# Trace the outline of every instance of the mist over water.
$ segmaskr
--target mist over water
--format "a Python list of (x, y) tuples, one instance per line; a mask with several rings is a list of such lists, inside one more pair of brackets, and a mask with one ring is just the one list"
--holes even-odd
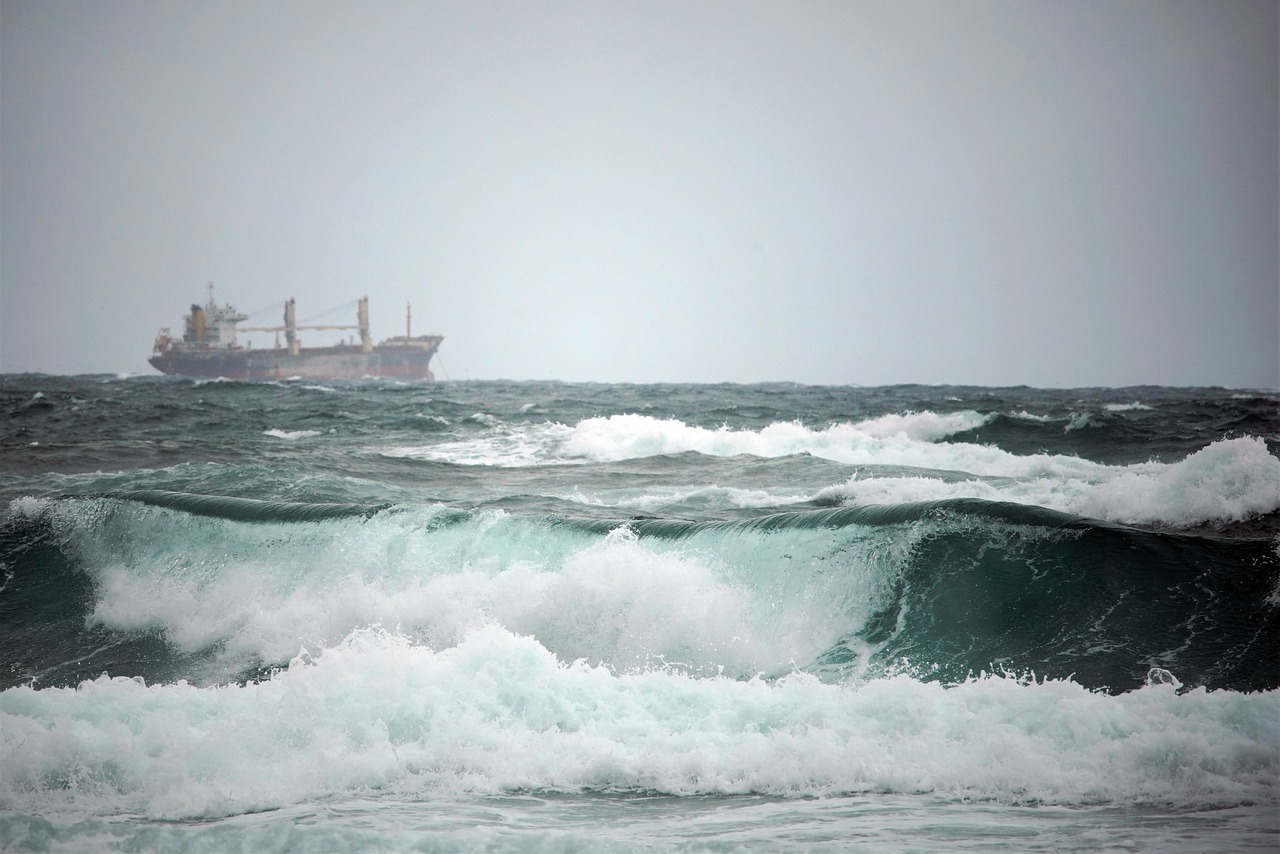
[(474, 850), (911, 846), (921, 850), (1057, 850), (1070, 843), (1143, 850), (1265, 846), (1280, 830), (1280, 408), (1275, 393), (1200, 389), (1043, 390), (945, 387), (611, 386), (548, 383), (206, 382), (151, 378), (7, 376), (0, 383), (4, 514), (0, 521), (0, 836), (8, 847), (262, 847)]

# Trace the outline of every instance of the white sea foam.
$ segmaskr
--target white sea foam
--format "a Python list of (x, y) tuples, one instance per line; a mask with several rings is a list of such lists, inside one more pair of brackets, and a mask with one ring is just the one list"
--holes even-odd
[[(60, 533), (64, 548), (92, 581), (95, 596), (88, 621), (120, 633), (155, 632), (179, 652), (200, 655), (191, 679), (211, 684), (265, 663), (287, 661), (301, 645), (331, 646), (354, 629), (371, 625), (394, 627), (437, 650), (453, 644), (475, 627), (495, 621), (514, 632), (534, 635), (564, 661), (583, 657), (627, 673), (661, 663), (689, 673), (740, 676), (781, 672), (818, 660), (896, 595), (893, 586), (923, 531), (823, 530), (796, 537), (748, 535), (727, 539), (718, 530), (693, 531), (681, 539), (637, 538), (624, 527), (607, 536), (487, 511), (442, 525), (449, 512), (434, 508), (396, 509), (370, 518), (336, 519), (313, 525), (282, 527), (199, 517), (179, 517), (160, 509), (102, 499), (47, 501), (28, 499), (11, 504), (11, 514), (47, 519)], [(847, 647), (856, 658), (843, 673), (854, 679), (873, 650)], [(841, 572), (823, 571), (837, 554)], [(125, 542), (115, 533), (122, 524), (132, 532)]]
[(758, 793), (788, 797), (895, 792), (1056, 804), (1163, 803), (1174, 808), (1276, 802), (1280, 765), (1279, 693), (1186, 692), (1159, 683), (1115, 697), (1091, 692), (1072, 682), (983, 677), (948, 688), (898, 675), (854, 687), (825, 684), (801, 672), (775, 681), (701, 678), (660, 670), (620, 675), (604, 667), (559, 659), (534, 639), (491, 626), (473, 629), (456, 645), (437, 651), (379, 630), (360, 630), (318, 655), (305, 652), (269, 681), (207, 689), (103, 677), (71, 689), (12, 688), (0, 694), (0, 809), (38, 813), (68, 809), (99, 814), (126, 812), (157, 818), (188, 819), (266, 810), (364, 788), (441, 796), (526, 791), (646, 791), (681, 795)]
[(713, 485), (680, 487), (646, 487), (642, 490), (626, 489), (598, 490), (589, 494), (580, 489), (558, 496), (564, 500), (591, 506), (618, 508), (645, 513), (659, 513), (668, 508), (685, 507), (744, 509), (775, 508), (808, 501), (811, 496), (801, 493), (727, 487)]
[[(811, 497), (821, 500), (840, 499), (859, 504), (900, 502), (967, 497), (1032, 504), (1121, 522), (1181, 525), (1233, 521), (1280, 509), (1280, 463), (1256, 436), (1217, 441), (1179, 463), (1141, 463), (1118, 467), (1060, 454), (1015, 454), (997, 447), (939, 440), (987, 423), (992, 416), (966, 411), (942, 417), (931, 413), (885, 417), (813, 430), (797, 422), (776, 422), (758, 430), (707, 429), (675, 420), (634, 414), (587, 419), (572, 427), (556, 424), (504, 426), (482, 437), (418, 448), (405, 447), (383, 451), (388, 455), (475, 465), (519, 466), (606, 462), (691, 452), (724, 457), (747, 455), (769, 458), (806, 454), (862, 468), (848, 483), (826, 489)], [(680, 488), (619, 497), (619, 506), (643, 511), (679, 500)], [(791, 494), (774, 503), (770, 496), (742, 494), (742, 502), (726, 506), (757, 506), (803, 500)], [(1064, 430), (1080, 429), (1090, 422), (1087, 412), (1072, 414)], [(920, 472), (878, 476), (869, 467)], [(709, 487), (695, 484), (683, 492), (690, 496)], [(1041, 418), (1020, 412), (1014, 417)]]
[(312, 430), (306, 430), (288, 431), (275, 428), (264, 431), (264, 435), (270, 436), (289, 441), (317, 436), (321, 435), (320, 431)]
[(492, 466), (500, 468), (574, 464), (586, 462), (580, 459), (567, 459), (556, 455), (555, 448), (570, 429), (556, 423), (514, 427), (499, 425), (482, 436), (424, 446), (408, 446), (389, 448), (382, 451), (385, 456), (472, 466)]
[[(436, 648), (452, 645), (473, 628), (494, 620), (516, 632), (533, 634), (563, 659), (587, 658), (627, 672), (662, 662), (696, 673), (784, 671), (792, 661), (810, 662), (849, 629), (848, 606), (814, 617), (806, 613), (806, 596), (782, 593), (735, 577), (735, 569), (697, 554), (696, 543), (686, 552), (640, 542), (624, 528), (605, 539), (545, 532), (494, 513), (462, 526), (424, 535), (420, 515), (398, 514), (365, 523), (327, 523), (306, 537), (291, 536), (289, 550), (274, 548), (279, 533), (259, 526), (214, 524), (180, 531), (184, 547), (143, 545), (131, 551), (130, 563), (85, 561), (96, 580), (97, 600), (90, 620), (118, 631), (159, 631), (174, 647), (187, 652), (217, 650), (214, 678), (260, 661), (287, 661), (301, 644), (331, 645), (356, 628), (369, 625), (395, 626)], [(854, 567), (839, 577), (820, 576), (815, 583), (841, 588), (827, 600), (856, 599), (863, 610), (874, 606)], [(166, 520), (148, 512), (135, 525), (154, 524), (151, 543), (165, 540)], [(96, 552), (95, 533), (87, 530), (77, 535), (80, 550)], [(235, 554), (214, 564), (199, 554)], [(872, 578), (880, 574), (867, 561), (860, 566)]]
[(587, 419), (579, 423), (563, 441), (562, 454), (597, 461), (611, 461), (692, 451), (717, 456), (748, 454), (763, 457), (776, 457), (806, 453), (842, 462), (868, 462), (871, 454), (918, 446), (925, 449), (938, 439), (987, 424), (993, 416), (968, 411), (944, 415), (929, 412), (904, 415), (887, 415), (856, 423), (843, 423), (821, 430), (810, 429), (798, 422), (776, 422), (757, 431), (720, 428), (715, 430), (689, 425), (676, 419), (661, 419), (633, 414)]
[(663, 420), (635, 414), (585, 420), (559, 439), (560, 454), (601, 462), (692, 451), (717, 456), (750, 455), (774, 458), (802, 453), (852, 465), (904, 466), (943, 471), (950, 470), (1005, 477), (1048, 477), (1085, 476), (1108, 467), (1075, 457), (1043, 454), (1020, 456), (991, 446), (936, 441), (946, 431), (959, 432), (983, 425), (993, 417), (971, 412), (899, 421), (894, 418), (880, 418), (854, 424), (845, 422), (817, 431), (796, 422), (775, 422), (758, 431), (700, 428), (675, 420)]
[(1010, 417), (1018, 420), (1031, 421), (1041, 423), (1047, 423), (1055, 420), (1052, 416), (1036, 414), (1024, 410), (1016, 412), (1010, 413)]
[(1064, 429), (1064, 432), (1069, 432), (1090, 426), (1091, 422), (1091, 414), (1087, 412), (1072, 412), (1068, 420), (1068, 423)]
[(853, 425), (857, 431), (875, 438), (889, 438), (899, 436), (907, 436), (915, 440), (929, 442), (941, 440), (954, 434), (978, 428), (994, 420), (994, 414), (982, 414), (969, 410), (946, 414), (939, 414), (931, 412), (910, 412), (903, 414), (890, 414), (862, 421)]
[(1072, 513), (1126, 523), (1156, 523), (1185, 526), (1206, 522), (1240, 521), (1253, 515), (1280, 511), (1280, 460), (1269, 453), (1264, 442), (1255, 436), (1218, 441), (1176, 463), (1165, 464), (1152, 462), (1125, 466), (1090, 466), (1077, 473), (1061, 472), (1054, 476), (1022, 478), (976, 478), (961, 480), (943, 480), (928, 476), (872, 478), (856, 475), (845, 484), (822, 491), (819, 498), (840, 498), (852, 504), (883, 504), (965, 497), (1033, 504)]
[(1161, 467), (1152, 473), (1127, 467), (1116, 476), (1098, 485), (1081, 508), (1088, 514), (1121, 521), (1191, 524), (1200, 521), (1240, 521), (1252, 515), (1280, 510), (1280, 460), (1269, 453), (1260, 438), (1248, 437), (1218, 441), (1176, 463)]
[(995, 416), (968, 411), (941, 415), (930, 412), (887, 415), (855, 423), (843, 423), (815, 431), (798, 422), (776, 422), (758, 430), (707, 429), (676, 420), (633, 414), (586, 419), (571, 427), (556, 423), (506, 425), (480, 413), (470, 417), (495, 429), (486, 435), (422, 447), (397, 447), (383, 451), (387, 456), (441, 461), (467, 465), (526, 466), (618, 461), (691, 451), (716, 456), (752, 455), (769, 458), (805, 453), (842, 462), (868, 463), (879, 457), (940, 458), (940, 452), (926, 450), (939, 440), (986, 424)]
[(1142, 411), (1152, 411), (1153, 407), (1136, 401), (1131, 403), (1121, 404), (1111, 403), (1104, 406), (1105, 410), (1111, 412)]

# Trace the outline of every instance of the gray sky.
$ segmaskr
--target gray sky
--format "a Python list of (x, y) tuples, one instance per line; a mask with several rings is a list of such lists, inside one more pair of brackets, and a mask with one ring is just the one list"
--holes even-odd
[[(216, 284), (218, 299), (252, 312), (296, 297), (302, 319), (368, 294), (376, 339), (402, 332), (404, 302), (413, 301), (415, 333), (444, 333), (441, 377), (621, 381), (1122, 385), (1138, 383), (1280, 387), (1278, 5), (1274, 2), (856, 2), (427, 2), (2, 0), (0, 25), (0, 371), (145, 372), (152, 339)], [(276, 324), (278, 308), (254, 321)]]

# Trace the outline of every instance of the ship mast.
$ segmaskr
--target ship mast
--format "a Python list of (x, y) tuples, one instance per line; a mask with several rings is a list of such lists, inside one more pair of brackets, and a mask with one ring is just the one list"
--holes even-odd
[(284, 322), (288, 352), (292, 355), (299, 355), (300, 351), (300, 342), (297, 336), (296, 311), (295, 301), (292, 297), (285, 303)]
[(406, 330), (405, 341), (407, 345), (411, 337), (411, 305), (408, 301), (406, 304)]

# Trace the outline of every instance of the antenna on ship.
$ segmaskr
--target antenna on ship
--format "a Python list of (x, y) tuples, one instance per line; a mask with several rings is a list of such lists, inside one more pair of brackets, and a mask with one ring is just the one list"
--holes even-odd
[(411, 303), (407, 302), (406, 305), (406, 332), (405, 339), (406, 345), (411, 340)]

